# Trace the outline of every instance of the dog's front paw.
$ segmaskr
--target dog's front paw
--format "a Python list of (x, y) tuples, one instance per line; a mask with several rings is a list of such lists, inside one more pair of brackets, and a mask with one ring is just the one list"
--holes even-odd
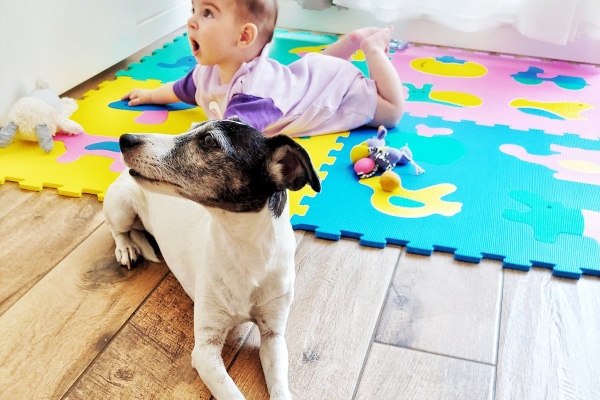
[(117, 248), (115, 251), (115, 255), (117, 260), (122, 266), (126, 266), (129, 269), (131, 269), (131, 266), (135, 264), (138, 259), (139, 251), (134, 244), (133, 246), (122, 248)]
[(283, 394), (279, 395), (279, 394), (271, 396), (270, 395), (270, 400), (292, 400), (291, 394), (288, 392), (287, 394)]
[(116, 247), (115, 250), (115, 255), (117, 262), (123, 266), (125, 266), (129, 269), (131, 269), (131, 266), (135, 264), (141, 254), (140, 248), (134, 243), (130, 239), (128, 235), (122, 234), (115, 238)]
[(288, 388), (286, 387), (278, 386), (274, 386), (276, 387), (271, 388), (270, 395), (270, 400), (291, 400), (292, 398), (291, 394)]

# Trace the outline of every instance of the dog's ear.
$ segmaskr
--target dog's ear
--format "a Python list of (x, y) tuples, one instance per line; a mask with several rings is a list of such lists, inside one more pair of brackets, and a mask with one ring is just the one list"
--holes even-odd
[(307, 183), (315, 192), (320, 192), (321, 188), (320, 180), (305, 149), (289, 137), (284, 135), (278, 135), (266, 140), (270, 151), (268, 158), (268, 171), (271, 178), (279, 190), (289, 189), (293, 191), (301, 190)]

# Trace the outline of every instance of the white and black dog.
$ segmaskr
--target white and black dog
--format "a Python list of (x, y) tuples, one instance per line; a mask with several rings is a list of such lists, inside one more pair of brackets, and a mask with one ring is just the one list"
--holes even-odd
[(116, 259), (129, 268), (140, 256), (153, 261), (159, 261), (144, 231), (153, 236), (167, 265), (194, 302), (194, 348), (191, 356), (193, 365), (216, 399), (245, 399), (226, 371), (221, 354), (227, 333), (235, 325), (247, 321), (256, 322), (261, 334), (260, 357), (271, 399), (291, 399), (288, 382), (288, 355), (284, 335), (294, 290), (295, 270), (295, 237), (290, 223), (287, 190), (298, 190), (307, 185), (320, 192), (320, 181), (307, 152), (287, 136), (266, 137), (260, 132), (236, 119), (195, 123), (189, 131), (181, 135), (125, 134), (119, 139), (124, 161), (128, 167), (107, 190), (103, 206), (106, 220), (116, 243)]

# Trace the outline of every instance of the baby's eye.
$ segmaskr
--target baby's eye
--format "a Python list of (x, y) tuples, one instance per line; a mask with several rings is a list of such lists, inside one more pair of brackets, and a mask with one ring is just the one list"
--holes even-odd
[(202, 16), (205, 18), (211, 18), (213, 15), (211, 10), (209, 9), (204, 9), (202, 13)]

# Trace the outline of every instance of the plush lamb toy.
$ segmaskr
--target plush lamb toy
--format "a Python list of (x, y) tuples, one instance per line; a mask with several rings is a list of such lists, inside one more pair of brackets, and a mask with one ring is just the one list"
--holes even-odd
[(0, 129), (0, 148), (5, 148), (11, 144), (14, 138), (30, 141), (37, 141), (42, 149), (46, 152), (50, 152), (53, 148), (53, 136), (59, 131), (68, 134), (75, 135), (83, 132), (83, 128), (77, 123), (67, 118), (77, 110), (78, 106), (75, 100), (70, 98), (61, 98), (52, 90), (48, 86), (47, 82), (37, 81), (35, 90), (29, 95), (18, 100), (10, 109), (7, 118), (7, 125)]

